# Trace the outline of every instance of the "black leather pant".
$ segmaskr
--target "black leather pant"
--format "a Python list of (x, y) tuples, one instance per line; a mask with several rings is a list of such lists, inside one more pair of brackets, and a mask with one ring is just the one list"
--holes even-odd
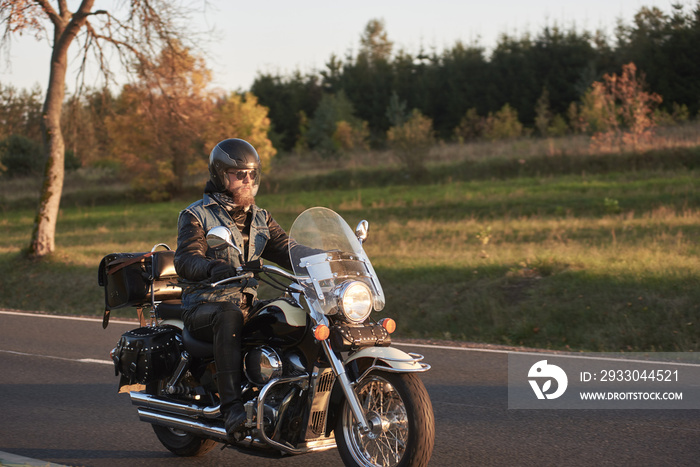
[(213, 342), (213, 349), (217, 372), (217, 380), (222, 405), (222, 409), (230, 407), (233, 403), (240, 402), (240, 386), (242, 361), (241, 348), (244, 313), (236, 304), (229, 302), (212, 302), (199, 305), (185, 315), (185, 324), (193, 337), (199, 340)]

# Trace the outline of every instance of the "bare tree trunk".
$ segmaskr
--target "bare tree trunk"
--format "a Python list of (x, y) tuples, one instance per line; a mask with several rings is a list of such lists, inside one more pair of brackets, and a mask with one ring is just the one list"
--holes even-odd
[(49, 82), (43, 110), (42, 121), (47, 158), (44, 174), (44, 180), (32, 237), (28, 250), (29, 257), (43, 257), (55, 251), (55, 232), (64, 180), (64, 170), (65, 146), (61, 128), (61, 116), (65, 93), (65, 81), (67, 69), (69, 47), (85, 22), (95, 0), (83, 0), (77, 14), (71, 14), (64, 2), (59, 2), (61, 7), (58, 13), (52, 10), (48, 14), (54, 26), (54, 41), (51, 61)]
[(65, 147), (60, 125), (60, 120), (65, 92), (65, 79), (67, 64), (67, 56), (56, 56), (58, 51), (54, 51), (51, 63), (50, 79), (43, 111), (42, 125), (44, 133), (44, 140), (48, 157), (45, 165), (44, 180), (31, 242), (29, 249), (30, 256), (40, 257), (52, 253), (55, 248), (55, 231), (64, 181), (64, 167)]

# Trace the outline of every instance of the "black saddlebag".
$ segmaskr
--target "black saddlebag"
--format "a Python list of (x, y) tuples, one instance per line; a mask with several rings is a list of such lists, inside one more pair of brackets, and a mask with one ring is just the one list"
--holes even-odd
[(170, 376), (176, 367), (180, 359), (180, 345), (177, 328), (170, 326), (161, 326), (157, 327), (142, 327), (124, 333), (113, 352), (113, 359), (115, 367), (115, 375), (121, 374), (125, 384), (147, 384)]
[(113, 253), (104, 257), (99, 265), (98, 276), (98, 284), (104, 287), (105, 293), (105, 309), (109, 310), (130, 306), (140, 307), (154, 304), (164, 300), (178, 299), (181, 295), (181, 287), (177, 284), (179, 279), (175, 271), (173, 260), (175, 251), (169, 250), (162, 250), (148, 253)]

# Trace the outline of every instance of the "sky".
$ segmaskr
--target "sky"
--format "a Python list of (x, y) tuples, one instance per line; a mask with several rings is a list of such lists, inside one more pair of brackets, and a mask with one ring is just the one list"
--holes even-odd
[[(194, 19), (196, 28), (203, 31), (214, 30), (199, 43), (204, 50), (207, 65), (213, 73), (213, 86), (231, 91), (247, 91), (259, 73), (287, 76), (298, 70), (305, 73), (322, 71), (333, 53), (342, 60), (349, 51), (356, 53), (365, 27), (371, 19), (382, 19), (395, 50), (400, 49), (415, 55), (420, 49), (442, 51), (452, 47), (459, 41), (468, 44), (476, 43), (488, 50), (494, 46), (502, 33), (521, 38), (525, 33), (538, 34), (546, 26), (557, 26), (566, 31), (573, 29), (580, 32), (602, 30), (611, 38), (618, 19), (630, 25), (634, 16), (642, 7), (656, 7), (669, 14), (674, 3), (684, 4), (688, 12), (695, 4), (694, 0), (376, 0), (355, 0), (351, 2), (336, 2), (328, 0), (271, 0), (263, 1), (209, 0), (209, 9)], [(37, 42), (31, 34), (13, 38), (8, 62), (5, 54), (0, 61), (0, 84), (26, 90), (38, 84), (43, 89), (48, 79), (50, 51), (48, 42)], [(74, 88), (78, 60), (71, 62), (67, 84), (69, 91)], [(114, 0), (96, 0), (96, 8), (109, 7)], [(69, 1), (69, 6), (75, 7), (77, 0)]]

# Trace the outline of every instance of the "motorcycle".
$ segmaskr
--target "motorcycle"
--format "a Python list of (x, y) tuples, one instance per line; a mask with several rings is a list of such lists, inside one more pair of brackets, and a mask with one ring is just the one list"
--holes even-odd
[[(340, 215), (329, 209), (317, 207), (304, 211), (293, 224), (288, 235), (305, 248), (289, 248), (293, 273), (272, 265), (242, 264), (235, 276), (209, 285), (260, 279), (283, 292), (279, 298), (260, 301), (251, 309), (243, 331), (243, 398), (247, 417), (244, 430), (233, 440), (227, 437), (219, 407), (212, 344), (194, 339), (183, 325), (179, 299), (181, 283), (173, 268), (173, 251), (161, 243), (148, 253), (117, 253), (106, 256), (99, 267), (99, 282), (105, 289), (106, 308), (103, 325), (108, 325), (110, 310), (128, 305), (137, 307), (142, 326), (124, 334), (111, 353), (121, 392), (129, 392), (131, 403), (137, 407), (140, 420), (151, 424), (161, 445), (180, 457), (203, 455), (219, 443), (248, 452), (300, 455), (337, 447), (345, 466), (408, 466), (427, 465), (434, 445), (434, 417), (430, 398), (418, 374), (430, 369), (421, 356), (391, 347), (391, 335), (397, 324), (388, 316), (375, 321), (369, 316), (384, 309), (384, 292), (361, 243), (367, 238), (369, 223), (361, 221), (354, 233)], [(206, 234), (209, 247), (217, 250), (236, 249), (227, 227), (215, 227)], [(150, 323), (143, 315), (142, 309), (150, 308)]]

